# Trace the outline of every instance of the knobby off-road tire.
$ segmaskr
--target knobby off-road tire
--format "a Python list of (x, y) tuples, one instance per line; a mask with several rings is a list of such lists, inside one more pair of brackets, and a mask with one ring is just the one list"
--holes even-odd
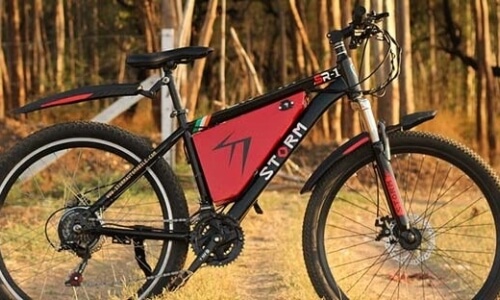
[(403, 132), (390, 135), (392, 157), (391, 161), (405, 207), (413, 227), (418, 229), (422, 237), (421, 245), (414, 250), (407, 250), (400, 245), (392, 218), (384, 219), (384, 225), (375, 226), (377, 217), (391, 217), (380, 182), (375, 170), (374, 158), (370, 145), (365, 145), (348, 155), (326, 172), (314, 189), (306, 211), (303, 229), (303, 249), (308, 272), (318, 295), (328, 299), (494, 299), (499, 289), (499, 247), (500, 201), (499, 180), (482, 160), (468, 149), (448, 139), (429, 134), (416, 132)]
[[(147, 263), (154, 273), (147, 279), (136, 260), (133, 244), (125, 244), (104, 236), (83, 235), (72, 238), (73, 217), (95, 201), (153, 149), (144, 140), (112, 126), (87, 122), (73, 122), (58, 125), (42, 130), (28, 137), (4, 155), (0, 164), (0, 299), (143, 299), (160, 293), (171, 277), (164, 275), (180, 270), (184, 263), (188, 246), (186, 242), (145, 240), (143, 247)], [(94, 221), (119, 227), (139, 225), (170, 230), (184, 231), (188, 229), (185, 223), (167, 221), (188, 218), (187, 204), (179, 183), (168, 164), (163, 159), (155, 164), (140, 178), (108, 209), (95, 215)], [(83, 273), (83, 280), (80, 286), (68, 286), (64, 284), (83, 260), (75, 254), (75, 249), (60, 249), (62, 238), (69, 237), (83, 248), (90, 248), (91, 256)]]

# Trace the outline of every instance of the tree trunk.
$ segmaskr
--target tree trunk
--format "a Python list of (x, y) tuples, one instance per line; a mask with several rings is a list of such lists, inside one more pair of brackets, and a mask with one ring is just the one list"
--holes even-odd
[(297, 8), (296, 1), (297, 0), (290, 0), (290, 6), (293, 17), (299, 33), (302, 40), (303, 41), (307, 56), (311, 62), (313, 70), (315, 71), (319, 71), (319, 65), (318, 60), (312, 49), (312, 47), (300, 15)]
[[(23, 69), (25, 82), (24, 84), (28, 95), (32, 90), (33, 81), (32, 74), (32, 64), (33, 66), (32, 56), (28, 55), (33, 52), (33, 44), (28, 42), (29, 43), (23, 43), (23, 49), (24, 71)], [(22, 26), (24, 33), (23, 41), (32, 41), (33, 39), (32, 34), (31, 27), (33, 8), (31, 5), (23, 5), (23, 11)]]
[[(428, 0), (428, 15), (429, 21), (428, 25), (429, 31), (429, 59), (428, 66), (429, 70), (428, 83), (428, 94), (429, 98), (430, 106), (434, 108), (438, 106), (439, 93), (439, 88), (435, 87), (438, 79), (437, 64), (437, 49), (436, 38), (437, 34), (436, 31), (435, 8), (436, 10), (435, 0)], [(405, 15), (400, 17), (405, 18)]]
[(246, 66), (246, 67), (249, 71), (251, 78), (256, 89), (258, 94), (263, 94), (264, 91), (261, 83), (258, 77), (258, 75), (252, 62), (249, 56), (242, 45), (234, 28), (232, 27), (231, 26), (230, 31), (231, 35), (234, 41), (235, 45), (238, 55), (242, 57)]
[[(384, 43), (378, 42), (372, 42), (370, 45), (372, 55), (369, 62), (372, 70), (374, 70), (383, 59), (385, 51)], [(383, 116), (384, 112), (382, 108), (384, 105), (383, 100), (378, 97), (374, 99), (373, 110), (378, 118), (382, 118), (380, 117)], [(385, 74), (385, 69), (383, 64), (372, 78), (372, 87), (376, 84), (384, 81), (383, 74)], [(383, 1), (377, 0), (371, 0), (372, 5), (372, 9), (378, 12), (384, 11)], [(378, 25), (382, 27), (382, 25)]]
[[(144, 49), (148, 54), (159, 50), (159, 36), (158, 34), (160, 30), (159, 25), (158, 14), (155, 14), (157, 1), (153, 0), (135, 0), (135, 4), (138, 8), (142, 23), (141, 25), (143, 30), (145, 49)], [(151, 111), (155, 126), (157, 130), (161, 131), (161, 101), (153, 101)], [(168, 13), (167, 18), (173, 22), (177, 22), (175, 18), (176, 14), (175, 6), (173, 1), (168, 1), (169, 6), (166, 12)], [(143, 80), (155, 73), (157, 73), (157, 70), (144, 70), (139, 73), (139, 80)]]
[[(7, 71), (3, 67), (4, 58), (3, 54), (2, 39), (3, 33), (2, 18), (0, 18), (0, 120), (4, 120), (5, 116), (5, 105), (4, 107), (5, 100), (3, 82), (3, 73)], [(0, 0), (0, 11), (4, 11), (4, 4), (3, 0)]]
[[(340, 144), (342, 140), (342, 122), (341, 124), (342, 107), (341, 103), (335, 104), (332, 109), (331, 116), (332, 121), (331, 122), (332, 141), (337, 144)], [(328, 22), (333, 25), (333, 29), (340, 29), (342, 26), (341, 21), (342, 19), (340, 5), (340, 0), (330, 0), (331, 2), (329, 6), (330, 10), (331, 22)], [(331, 58), (333, 66), (335, 64), (336, 58), (333, 54)]]
[[(186, 105), (188, 110), (188, 119), (191, 120), (194, 118), (202, 78), (203, 70), (205, 65), (206, 59), (199, 59), (195, 61), (194, 66), (189, 76), (189, 80), (191, 89), (187, 101)], [(205, 19), (204, 24), (200, 33), (200, 38), (197, 45), (204, 46), (208, 46), (210, 42), (212, 36), (213, 30), (213, 25), (216, 17), (217, 11), (217, 0), (210, 0), (208, 6), (207, 14)]]
[[(246, 40), (245, 44), (247, 49), (249, 49), (248, 56), (251, 62), (253, 60), (252, 53), (252, 33), (253, 21), (249, 18), (244, 18), (244, 36)], [(248, 84), (250, 88), (250, 95), (253, 95), (252, 96), (256, 94), (256, 88), (257, 88), (254, 82), (255, 82), (252, 78), (251, 70), (248, 68), (249, 73), (248, 74), (247, 79), (248, 77)]]
[(295, 56), (294, 54), (296, 64), (298, 71), (298, 75), (302, 77), (303, 76), (307, 76), (306, 65), (304, 51), (303, 42), (300, 34), (297, 29), (294, 32), (294, 36), (295, 40), (293, 41), (295, 53)]
[[(394, 124), (398, 122), (399, 116), (399, 107), (400, 102), (399, 95), (399, 85), (396, 79), (386, 88), (386, 92), (384, 96), (380, 97), (378, 100), (377, 112), (380, 119), (386, 122), (386, 124)], [(390, 0), (384, 0), (384, 7), (381, 11), (385, 11), (389, 13), (389, 17), (385, 21), (386, 30), (393, 36), (395, 36), (396, 30), (395, 22), (394, 18), (395, 14), (395, 10), (394, 3)], [(380, 75), (383, 77), (376, 81), (379, 83), (384, 81), (389, 71), (387, 68), (384, 68)]]
[(280, 60), (280, 64), (281, 84), (287, 84), (288, 82), (287, 70), (288, 54), (287, 44), (286, 21), (286, 17), (285, 10), (287, 6), (283, 0), (280, 0), (279, 4), (280, 4), (279, 16), (280, 28), (280, 45), (281, 51)]
[(320, 58), (321, 64), (321, 69), (325, 69), (332, 66), (332, 60), (331, 49), (328, 38), (327, 39), (326, 35), (331, 29), (328, 22), (328, 0), (319, 0), (317, 4), (318, 24), (318, 40), (321, 44)]
[(91, 13), (92, 19), (96, 21), (91, 23), (91, 27), (90, 29), (92, 37), (90, 41), (91, 45), (90, 51), (91, 55), (91, 65), (90, 69), (91, 75), (91, 84), (95, 85), (99, 83), (100, 63), (99, 55), (98, 50), (98, 33), (99, 29), (97, 20), (99, 19), (98, 8), (98, 0), (91, 1)]
[(77, 59), (76, 56), (75, 33), (75, 21), (73, 17), (74, 9), (74, 0), (67, 0), (67, 7), (66, 11), (69, 15), (67, 23), (68, 27), (68, 55), (70, 59), (69, 62), (68, 72), (69, 82), (73, 88), (76, 84), (76, 63)]
[[(358, 112), (357, 112), (352, 109), (349, 101), (342, 101), (342, 135), (344, 138), (351, 137), (359, 132), (360, 132), (360, 127), (359, 116)], [(342, 22), (341, 27), (345, 27), (345, 26), (352, 21), (352, 4), (351, 0), (347, 0), (342, 3), (341, 8), (341, 18)], [(355, 55), (351, 55), (351, 59), (353, 60), (353, 63), (356, 67), (356, 60)]]
[(225, 65), (226, 57), (226, 0), (221, 0), (222, 4), (221, 23), (221, 49), (220, 72), (219, 76), (220, 82), (220, 100), (222, 108), (225, 108), (227, 104), (226, 101), (226, 75), (225, 77), (226, 71), (226, 63)]
[(6, 109), (9, 110), (25, 104), (26, 100), (26, 95), (24, 75), (24, 63), (22, 49), (22, 43), (21, 22), (19, 4), (19, 0), (10, 1), (10, 10), (8, 14), (11, 17), (9, 18), (11, 24), (10, 28), (11, 32), (12, 54), (11, 60), (14, 66), (12, 77), (13, 78), (12, 83), (15, 88), (12, 96), (6, 104)]
[(142, 11), (144, 26), (144, 31), (146, 48), (146, 52), (150, 53), (159, 50), (159, 42), (158, 33), (159, 27), (158, 25), (157, 14), (155, 14), (155, 0), (145, 0), (147, 1), (140, 0), (136, 0), (138, 5)]
[[(64, 0), (57, 0), (56, 5), (55, 25), (56, 39), (56, 68), (55, 72), (56, 76), (56, 87), (59, 91), (63, 89), (64, 76), (64, 72), (65, 66), (64, 67), (65, 53), (65, 23)], [(97, 21), (92, 23), (96, 24), (99, 23)]]
[[(126, 58), (128, 54), (131, 47), (131, 44), (129, 40), (124, 40), (126, 41), (121, 42), (121, 46), (117, 49), (118, 61), (118, 66), (117, 83), (121, 83), (125, 82), (126, 66)], [(119, 43), (119, 41), (116, 42)]]
[(412, 48), (410, 26), (410, 4), (408, 0), (398, 0), (397, 5), (397, 17), (398, 25), (397, 38), (402, 48), (401, 72), (399, 77), (400, 85), (399, 89), (401, 98), (400, 115), (405, 115), (414, 112), (415, 109), (414, 104), (413, 77), (412, 70), (413, 72), (412, 61)]
[[(319, 0), (317, 3), (318, 25), (318, 38), (321, 43), (321, 69), (326, 69), (332, 66), (330, 45), (326, 35), (329, 32), (328, 19), (327, 0)], [(330, 127), (330, 120), (329, 116), (326, 112), (321, 118), (322, 129), (323, 133), (323, 140), (329, 141), (331, 140)]]
[[(468, 120), (473, 119), (476, 105), (477, 97), (475, 90), (475, 81), (476, 73), (473, 68), (465, 67), (465, 82), (463, 94), (464, 94), (464, 98), (463, 111)], [(473, 58), (475, 49), (475, 33), (473, 23), (474, 23), (472, 13), (471, 2), (467, 1), (466, 0), (464, 12), (465, 16), (464, 28), (465, 48), (466, 54)]]
[[(486, 126), (486, 110), (485, 105), (486, 95), (486, 82), (484, 74), (484, 67), (483, 62), (478, 60), (478, 69), (476, 73), (476, 98), (477, 96), (476, 105), (476, 140), (479, 152), (484, 157), (487, 152), (487, 147), (486, 143), (487, 139)], [(471, 4), (473, 9), (474, 19), (476, 26), (476, 36), (475, 40), (478, 58), (484, 51), (484, 28), (482, 25), (482, 20), (481, 3), (475, 0), (471, 0)]]
[(488, 18), (489, 14), (488, 4), (487, 0), (476, 0), (474, 7), (476, 26), (476, 40), (478, 60), (478, 81), (481, 83), (477, 86), (481, 89), (481, 102), (485, 101), (485, 106), (487, 114), (485, 118), (480, 119), (482, 125), (481, 132), (481, 138), (487, 141), (480, 141), (481, 148), (483, 148), (483, 153), (487, 153), (491, 164), (495, 164), (496, 150), (497, 149), (495, 132), (496, 134), (495, 118), (496, 112), (495, 101), (498, 89), (490, 67), (493, 60), (491, 56), (491, 48), (489, 22)]
[(34, 92), (39, 95), (43, 95), (45, 93), (47, 80), (46, 71), (45, 55), (43, 45), (42, 24), (42, 17), (43, 11), (42, 0), (34, 0), (33, 19), (33, 42), (34, 46), (33, 53), (33, 73), (36, 74), (34, 86)]
[[(178, 46), (182, 47), (186, 46), (190, 44), (191, 37), (192, 21), (195, 3), (195, 0), (188, 0), (185, 5), (183, 14), (183, 18), (180, 25)], [(180, 91), (181, 96), (183, 101), (187, 101), (186, 100), (190, 91), (187, 82), (187, 66), (183, 64), (178, 67), (175, 74), (178, 88)]]
[[(371, 82), (372, 82), (371, 78), (366, 78), (372, 71), (372, 69), (370, 65), (370, 63), (366, 63), (370, 61), (371, 54), (370, 47), (367, 47), (361, 51), (365, 58), (361, 60), (365, 62), (363, 63), (361, 71), (359, 75), (359, 78), (361, 82), (361, 88), (365, 90), (367, 90), (371, 88)], [(362, 0), (360, 4), (361, 5), (369, 9), (370, 5), (369, 0)]]
[(499, 66), (500, 66), (500, 0), (495, 0), (496, 16), (496, 39), (497, 43), (496, 52), (496, 65)]

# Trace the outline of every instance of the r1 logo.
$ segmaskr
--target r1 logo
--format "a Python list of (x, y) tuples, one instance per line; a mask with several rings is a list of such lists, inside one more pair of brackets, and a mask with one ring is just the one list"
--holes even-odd
[(313, 79), (314, 85), (319, 85), (330, 81), (336, 78), (341, 76), (337, 68), (333, 68), (332, 70), (323, 72), (314, 76)]

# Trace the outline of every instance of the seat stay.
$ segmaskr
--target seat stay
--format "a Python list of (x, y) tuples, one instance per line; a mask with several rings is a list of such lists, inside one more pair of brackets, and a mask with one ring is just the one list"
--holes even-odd
[(169, 66), (174, 66), (178, 64), (187, 63), (191, 62), (197, 59), (203, 58), (210, 54), (213, 50), (212, 48), (200, 46), (192, 46), (188, 47), (183, 47), (159, 52), (149, 53), (131, 54), (127, 56), (126, 62), (129, 66), (137, 68), (153, 69), (157, 69)]

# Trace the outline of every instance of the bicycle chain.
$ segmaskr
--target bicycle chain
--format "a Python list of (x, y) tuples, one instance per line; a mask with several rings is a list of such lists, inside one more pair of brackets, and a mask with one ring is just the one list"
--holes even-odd
[(191, 245), (196, 255), (200, 256), (205, 254), (206, 249), (214, 237), (220, 239), (220, 244), (216, 246), (208, 255), (208, 256), (204, 262), (208, 265), (213, 266), (224, 266), (235, 260), (242, 251), (244, 243), (244, 233), (238, 222), (229, 216), (225, 215), (212, 215), (202, 219), (197, 223), (192, 232), (191, 241)]
[[(113, 224), (113, 222), (126, 223), (135, 223), (139, 222), (146, 223), (155, 223), (162, 222), (171, 224), (176, 223), (182, 223), (191, 224), (193, 219), (189, 218), (168, 219), (160, 220), (139, 220), (107, 219), (93, 218), (89, 218), (88, 221), (99, 221), (102, 225), (109, 224)], [(187, 273), (187, 275), (181, 277), (181, 282), (176, 284), (171, 291), (174, 291), (183, 286), (185, 283), (194, 273), (188, 270), (181, 270), (160, 274), (147, 276), (143, 278), (131, 281), (131, 283), (138, 282), (160, 278), (174, 276), (176, 276)], [(108, 286), (111, 284), (99, 283), (86, 283), (81, 286), (92, 287), (104, 286)], [(121, 282), (114, 282), (110, 285), (118, 287), (123, 285), (120, 283)], [(169, 287), (171, 283), (166, 286)]]
[(105, 224), (111, 224), (114, 222), (129, 223), (134, 222), (134, 223), (138, 222), (151, 223), (157, 223), (161, 222), (166, 223), (185, 223), (190, 224), (192, 220), (185, 218), (174, 219), (154, 220), (137, 220), (131, 219), (133, 220), (113, 219), (106, 219), (90, 218), (87, 220), (92, 221), (98, 221), (102, 222), (103, 226)]

